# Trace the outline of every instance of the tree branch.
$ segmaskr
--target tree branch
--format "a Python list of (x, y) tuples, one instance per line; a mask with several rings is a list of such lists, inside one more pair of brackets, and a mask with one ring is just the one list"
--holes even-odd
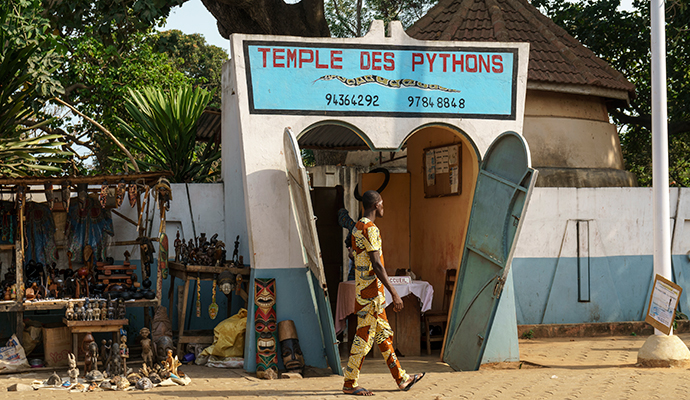
[(228, 38), (233, 33), (284, 35), (311, 37), (329, 37), (330, 35), (324, 12), (324, 0), (303, 0), (294, 4), (288, 4), (283, 0), (202, 0), (203, 4), (216, 19), (219, 32), (223, 37)]
[(65, 106), (69, 108), (74, 112), (90, 122), (103, 132), (125, 153), (132, 163), (136, 173), (141, 173), (135, 160), (129, 151), (106, 129), (101, 125), (94, 120), (79, 111), (71, 105), (60, 99), (56, 97), (52, 99)]
[[(652, 127), (652, 119), (650, 114), (646, 114), (638, 116), (633, 116), (617, 110), (613, 110), (609, 113), (616, 118), (621, 124), (635, 125), (644, 127), (651, 131)], [(690, 133), (690, 121), (671, 121), (667, 123), (668, 136), (671, 136), (686, 133)]]

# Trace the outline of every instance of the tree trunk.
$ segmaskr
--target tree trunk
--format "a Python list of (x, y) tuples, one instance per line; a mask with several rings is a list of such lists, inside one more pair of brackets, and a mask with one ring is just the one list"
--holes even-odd
[(331, 37), (324, 13), (324, 0), (303, 0), (295, 4), (287, 4), (282, 0), (202, 0), (203, 4), (216, 19), (219, 32), (222, 36), (229, 39), (231, 33), (280, 35), (311, 37)]

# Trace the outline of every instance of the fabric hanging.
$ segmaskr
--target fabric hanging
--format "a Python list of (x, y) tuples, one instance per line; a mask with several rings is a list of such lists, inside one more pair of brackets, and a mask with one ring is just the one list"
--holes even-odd
[(95, 260), (104, 260), (106, 256), (106, 244), (108, 237), (114, 236), (114, 231), (112, 217), (110, 211), (102, 207), (97, 198), (90, 195), (86, 199), (84, 206), (78, 202), (71, 202), (67, 220), (66, 232), (68, 240), (68, 248), (72, 255), (72, 261), (80, 263), (83, 262), (83, 253), (84, 246), (89, 245), (93, 248)]

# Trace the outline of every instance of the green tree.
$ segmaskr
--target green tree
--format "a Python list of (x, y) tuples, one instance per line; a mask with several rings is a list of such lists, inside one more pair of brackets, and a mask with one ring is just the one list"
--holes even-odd
[(46, 97), (62, 91), (60, 84), (52, 78), (52, 74), (61, 62), (60, 54), (55, 50), (57, 46), (46, 22), (39, 14), (40, 10), (38, 2), (11, 0), (0, 5), (0, 175), (14, 177), (45, 172), (58, 172), (62, 170), (54, 164), (65, 163), (70, 154), (61, 150), (60, 135), (38, 135), (33, 131), (51, 121), (42, 119), (39, 110)]
[[(138, 89), (148, 86), (155, 86), (167, 90), (193, 81), (177, 68), (167, 55), (155, 51), (151, 42), (152, 37), (150, 32), (132, 34), (117, 46), (113, 44), (107, 45), (97, 36), (84, 36), (66, 39), (70, 50), (70, 56), (65, 67), (58, 73), (65, 86), (65, 100), (77, 108), (86, 115), (99, 122), (117, 136), (120, 127), (116, 116), (126, 117), (123, 99), (127, 97), (130, 89)], [(73, 143), (87, 148), (90, 152), (82, 156), (83, 160), (95, 155), (95, 167), (100, 173), (107, 172), (115, 173), (122, 170), (122, 165), (113, 162), (111, 155), (118, 151), (112, 142), (90, 123), (80, 119), (66, 121), (62, 126), (67, 136)]]
[(217, 145), (207, 144), (202, 152), (195, 151), (197, 122), (212, 97), (212, 93), (200, 88), (193, 89), (190, 85), (165, 92), (153, 87), (147, 87), (139, 91), (129, 90), (129, 95), (125, 102), (126, 109), (132, 120), (136, 123), (135, 128), (119, 117), (117, 118), (122, 128), (121, 140), (130, 148), (135, 150), (144, 158), (138, 161), (142, 169), (166, 171), (172, 171), (171, 182), (203, 182), (211, 180), (217, 171), (212, 168), (221, 155)]
[(386, 27), (391, 20), (399, 20), (406, 29), (436, 4), (437, 0), (325, 0), (325, 13), (332, 36), (337, 37), (361, 37), (367, 32), (371, 23), (374, 19), (383, 20)]
[[(652, 168), (651, 159), (651, 52), (650, 13), (648, 1), (634, 0), (632, 12), (619, 9), (620, 0), (581, 0), (575, 3), (564, 2), (557, 0), (532, 0), (533, 4), (538, 7), (548, 16), (636, 85), (637, 95), (626, 110), (611, 110), (614, 122), (620, 126), (621, 143), (627, 169), (637, 174), (641, 186), (651, 185)], [(690, 2), (679, 0), (666, 0), (667, 91), (668, 97), (669, 168), (671, 182), (676, 185), (690, 186), (690, 79)]]
[(228, 60), (228, 53), (223, 48), (208, 44), (201, 34), (185, 34), (178, 30), (168, 30), (154, 34), (152, 38), (153, 49), (158, 52), (167, 54), (176, 69), (192, 80), (193, 86), (199, 86), (215, 93), (210, 104), (215, 107), (220, 107), (221, 103), (222, 66), (224, 62)]

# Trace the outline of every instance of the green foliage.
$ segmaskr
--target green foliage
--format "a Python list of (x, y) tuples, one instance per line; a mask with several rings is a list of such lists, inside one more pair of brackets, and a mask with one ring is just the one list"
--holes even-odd
[[(118, 117), (126, 117), (123, 99), (128, 96), (130, 90), (153, 86), (166, 90), (190, 83), (191, 79), (177, 69), (167, 56), (154, 50), (148, 33), (134, 33), (118, 46), (105, 44), (99, 37), (89, 36), (67, 39), (72, 54), (64, 69), (60, 70), (60, 76), (67, 89), (66, 97), (73, 104), (78, 104), (81, 112), (98, 121), (116, 135), (119, 128)], [(118, 151), (112, 143), (88, 122), (77, 120), (73, 124), (67, 123), (64, 128), (74, 137), (86, 134), (88, 138), (80, 143), (90, 149), (96, 157), (96, 168), (102, 172), (118, 172), (122, 166), (112, 162), (110, 155)]]
[[(634, 11), (617, 10), (621, 0), (582, 0), (572, 3), (555, 0), (532, 0), (532, 4), (538, 7), (548, 16), (622, 74), (636, 86), (637, 94), (626, 111), (612, 111), (613, 121), (619, 125), (622, 148), (627, 170), (636, 173), (641, 186), (652, 185), (651, 133), (651, 31), (648, 1), (634, 0)], [(669, 180), (672, 185), (690, 186), (690, 113), (687, 108), (690, 103), (690, 5), (687, 0), (667, 0), (666, 5), (666, 29), (669, 153)]]
[(122, 128), (122, 141), (129, 147), (145, 157), (138, 161), (140, 168), (148, 170), (171, 171), (173, 175), (170, 182), (202, 182), (211, 178), (211, 170), (215, 161), (221, 157), (218, 147), (208, 144), (202, 153), (195, 152), (197, 122), (212, 97), (212, 93), (200, 88), (193, 89), (190, 85), (166, 92), (153, 87), (148, 87), (138, 91), (129, 90), (129, 96), (125, 102), (125, 107), (132, 120), (136, 123), (139, 129), (134, 128), (124, 120), (117, 118)]
[(54, 28), (58, 30), (63, 37), (97, 36), (106, 46), (112, 44), (117, 45), (127, 41), (133, 34), (145, 31), (159, 23), (168, 16), (173, 7), (182, 5), (186, 0), (120, 0), (116, 1), (108, 0), (43, 0), (45, 12)]
[(406, 29), (426, 13), (438, 0), (325, 0), (324, 7), (331, 34), (335, 37), (360, 37), (367, 33), (372, 20), (376, 19), (383, 20), (386, 27), (391, 20), (399, 20)]
[(531, 328), (529, 331), (523, 332), (522, 337), (524, 339), (528, 339), (530, 340), (534, 338), (534, 332)]
[(55, 50), (42, 51), (42, 48), (51, 46), (55, 40), (47, 30), (47, 23), (39, 16), (38, 2), (22, 1), (8, 1), (0, 6), (0, 174), (11, 177), (24, 176), (41, 172), (58, 172), (62, 170), (53, 164), (67, 162), (65, 157), (71, 154), (61, 150), (60, 135), (32, 135), (31, 131), (47, 124), (49, 120), (39, 122), (37, 110), (47, 95), (60, 91), (60, 85), (52, 78), (52, 74), (59, 65), (60, 59)]
[(221, 107), (221, 90), (222, 68), (223, 63), (228, 60), (228, 53), (222, 48), (208, 44), (201, 34), (185, 34), (178, 30), (169, 30), (156, 33), (151, 37), (153, 49), (158, 52), (167, 54), (176, 69), (192, 80), (193, 85), (202, 87), (210, 91), (214, 90), (214, 96), (211, 102), (211, 106)]

